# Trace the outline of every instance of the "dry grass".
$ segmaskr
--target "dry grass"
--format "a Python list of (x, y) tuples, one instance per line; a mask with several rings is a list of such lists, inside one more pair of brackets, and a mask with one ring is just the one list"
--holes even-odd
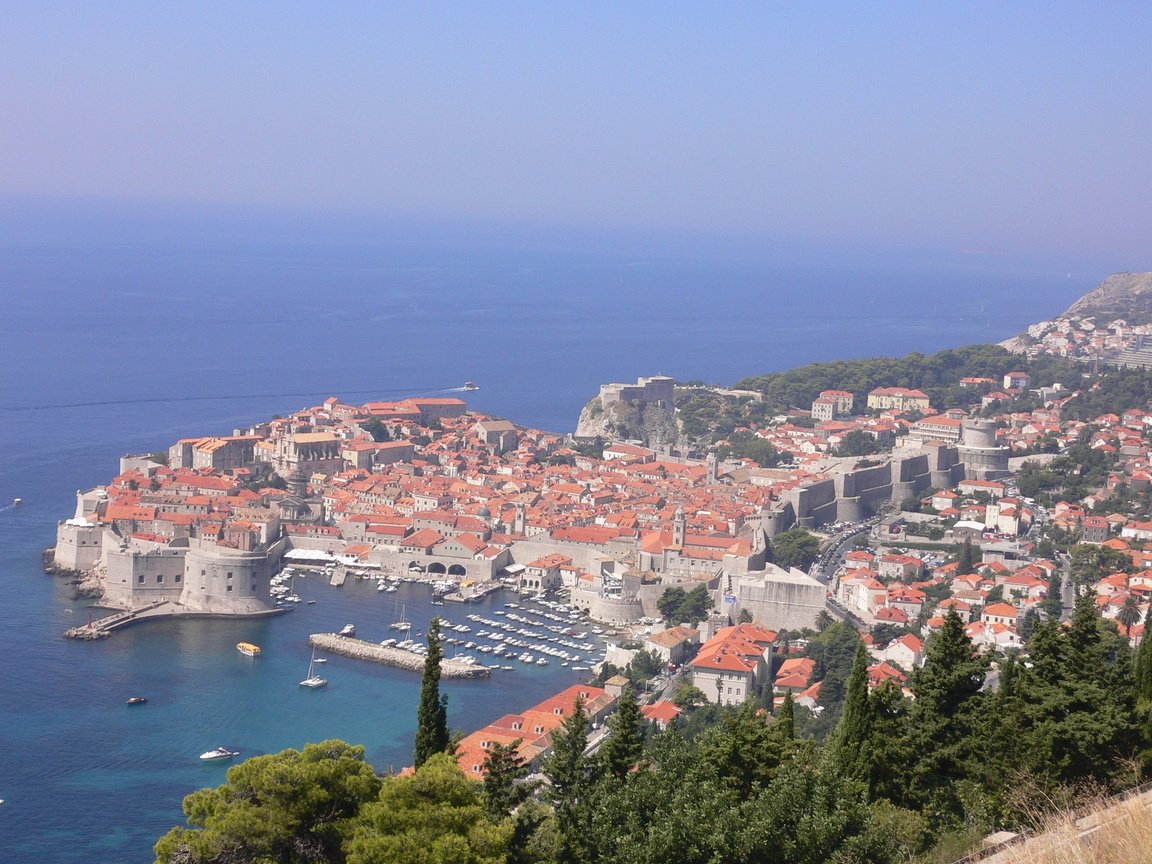
[(1021, 845), (1009, 849), (987, 860), (996, 864), (1152, 864), (1152, 810), (1148, 798), (1139, 797), (1109, 807), (1084, 818), (1074, 819), (1069, 816), (1055, 818), (1046, 825), (1044, 831)]

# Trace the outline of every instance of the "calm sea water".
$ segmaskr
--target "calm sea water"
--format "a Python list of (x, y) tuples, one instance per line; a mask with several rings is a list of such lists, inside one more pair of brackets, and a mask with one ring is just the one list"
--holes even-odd
[[(378, 769), (408, 764), (419, 681), (395, 670), (334, 658), (327, 664), (328, 689), (304, 693), (297, 685), (308, 664), (307, 634), (355, 623), (367, 638), (383, 638), (398, 599), (418, 621), (430, 617), (425, 588), (378, 595), (367, 582), (334, 589), (310, 579), (297, 586), (315, 604), (267, 622), (189, 622), (138, 627), (96, 644), (71, 643), (59, 635), (87, 615), (61, 582), (40, 573), (39, 552), (53, 541), (55, 521), (71, 515), (74, 491), (108, 480), (121, 453), (162, 449), (179, 436), (219, 433), (338, 394), (350, 401), (434, 393), (474, 379), (483, 389), (467, 396), (473, 407), (547, 429), (571, 431), (581, 406), (602, 382), (658, 373), (719, 383), (815, 360), (903, 353), (1006, 338), (1033, 320), (1055, 314), (1104, 275), (1002, 260), (909, 256), (850, 260), (807, 253), (788, 255), (654, 252), (640, 244), (611, 251), (563, 251), (565, 243), (507, 246), (452, 242), (168, 241), (121, 239), (82, 243), (62, 240), (0, 244), (0, 503), (21, 496), (24, 506), (0, 511), (0, 799), (0, 862), (149, 862), (154, 839), (181, 820), (180, 800), (193, 789), (223, 782), (225, 767), (200, 764), (196, 755), (221, 743), (253, 756), (334, 736), (362, 744)], [(487, 682), (449, 683), (451, 725), (469, 731), (511, 709), (527, 706), (577, 679), (569, 669), (519, 667)], [(250, 661), (232, 648), (241, 639), (264, 645), (264, 656)], [(124, 699), (138, 693), (151, 699), (143, 708), (126, 708)], [(445, 608), (458, 621), (466, 610)]]

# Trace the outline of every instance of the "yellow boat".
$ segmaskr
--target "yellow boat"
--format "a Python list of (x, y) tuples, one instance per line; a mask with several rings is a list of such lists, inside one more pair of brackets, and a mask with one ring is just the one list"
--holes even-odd
[(261, 652), (261, 648), (254, 644), (246, 642), (238, 642), (235, 646), (237, 650), (246, 655), (252, 657), (259, 656)]

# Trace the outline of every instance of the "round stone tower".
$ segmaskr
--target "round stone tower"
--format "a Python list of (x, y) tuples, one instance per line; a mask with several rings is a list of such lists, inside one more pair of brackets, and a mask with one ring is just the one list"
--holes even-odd
[(962, 424), (961, 442), (958, 448), (960, 460), (965, 466), (965, 478), (979, 480), (994, 480), (1009, 476), (1008, 460), (1010, 452), (1008, 447), (997, 443), (997, 432), (1000, 427), (999, 421), (983, 419), (965, 419)]

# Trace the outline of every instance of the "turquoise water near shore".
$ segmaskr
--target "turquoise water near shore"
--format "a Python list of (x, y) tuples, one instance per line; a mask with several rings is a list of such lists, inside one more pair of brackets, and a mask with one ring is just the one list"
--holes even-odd
[[(297, 587), (316, 602), (277, 619), (257, 622), (190, 621), (141, 625), (99, 643), (75, 643), (59, 636), (86, 616), (63, 582), (40, 573), (39, 552), (52, 543), (56, 521), (72, 514), (74, 491), (108, 480), (121, 453), (157, 451), (181, 436), (220, 433), (339, 394), (352, 401), (440, 391), (475, 379), (483, 389), (463, 395), (473, 407), (551, 430), (572, 430), (582, 404), (606, 381), (659, 373), (719, 383), (815, 360), (905, 353), (1006, 338), (1037, 318), (1054, 315), (1104, 275), (1104, 271), (1067, 275), (1068, 265), (931, 256), (876, 259), (595, 250), (481, 245), (287, 242), (148, 241), (125, 237), (121, 241), (0, 243), (0, 503), (20, 495), (25, 505), (0, 511), (0, 795), (0, 862), (148, 862), (155, 838), (181, 820), (180, 799), (193, 789), (222, 782), (226, 766), (200, 764), (197, 754), (223, 743), (251, 756), (334, 736), (362, 744), (377, 769), (407, 764), (419, 681), (407, 673), (335, 657), (325, 666), (330, 686), (314, 693), (297, 687), (308, 666), (307, 634), (354, 623), (366, 638), (383, 639), (397, 599), (427, 621), (427, 588), (415, 586), (379, 595), (369, 582), (334, 589), (309, 578)], [(448, 682), (450, 724), (465, 731), (535, 702), (579, 678), (556, 663), (497, 674), (487, 682)], [(232, 646), (243, 638), (265, 647), (259, 659), (244, 658)], [(125, 698), (148, 695), (148, 705), (129, 709)], [(457, 621), (464, 609), (436, 607)]]

